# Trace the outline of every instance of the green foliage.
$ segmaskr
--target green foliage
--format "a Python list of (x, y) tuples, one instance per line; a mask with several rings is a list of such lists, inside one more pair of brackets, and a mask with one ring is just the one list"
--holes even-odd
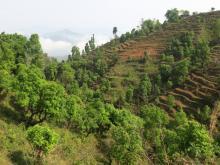
[(174, 121), (175, 125), (175, 126), (179, 126), (187, 123), (188, 121), (188, 119), (185, 112), (181, 109), (180, 111), (175, 113), (175, 123)]
[(40, 98), (38, 103), (39, 109), (38, 107), (39, 114), (38, 118), (42, 120), (46, 120), (48, 118), (53, 118), (56, 120), (61, 120), (63, 117), (64, 116), (65, 92), (64, 88), (59, 84), (55, 82), (47, 82), (42, 85), (40, 93)]
[(172, 71), (172, 79), (173, 83), (177, 85), (181, 85), (186, 79), (189, 73), (189, 62), (186, 58), (186, 60), (183, 60), (175, 64), (175, 65)]
[(169, 80), (169, 82), (168, 80), (166, 85), (168, 89), (171, 89), (173, 86), (174, 85), (172, 81)]
[(145, 34), (146, 35), (147, 35), (151, 33), (160, 29), (161, 27), (161, 22), (160, 24), (159, 20), (153, 20), (147, 19), (149, 20), (142, 20), (141, 27), (141, 32), (142, 30)]
[(111, 112), (110, 115), (110, 119), (113, 125), (117, 126), (121, 126), (125, 128), (131, 128), (137, 130), (141, 130), (143, 127), (143, 123), (142, 119), (128, 111), (129, 110), (124, 109), (120, 110), (116, 109), (112, 106), (108, 105), (107, 109)]
[(14, 84), (14, 104), (18, 110), (22, 115), (23, 120), (25, 120), (28, 125), (31, 125), (42, 122), (49, 118), (50, 117), (60, 116), (62, 113), (63, 100), (65, 92), (62, 86), (54, 82), (48, 82), (43, 79), (44, 77), (41, 72), (38, 68), (34, 67), (27, 68), (27, 67), (21, 65), (19, 68), (19, 71)]
[(171, 66), (166, 64), (162, 64), (162, 66), (161, 64), (159, 69), (160, 73), (161, 79), (163, 82), (167, 82), (171, 76), (172, 71), (172, 67)]
[(210, 56), (210, 50), (209, 46), (207, 42), (203, 40), (199, 40), (196, 45), (195, 48), (195, 53), (192, 57), (192, 59), (191, 59), (193, 64), (197, 64), (201, 65), (201, 66), (203, 69), (208, 62), (209, 62)]
[(174, 9), (168, 10), (165, 15), (167, 19), (168, 22), (170, 23), (174, 23), (178, 22), (182, 19), (187, 17), (191, 15), (190, 14), (189, 11), (185, 10), (179, 10), (175, 8)]
[(6, 70), (0, 70), (0, 76), (1, 74), (0, 81), (0, 95), (3, 91), (8, 92), (11, 88), (11, 86), (13, 82), (13, 78), (11, 74)]
[(208, 105), (204, 106), (199, 112), (199, 116), (201, 119), (201, 120), (204, 124), (208, 123), (208, 122), (210, 119), (211, 114), (212, 110)]
[(90, 52), (94, 50), (96, 46), (95, 45), (95, 38), (93, 33), (93, 36), (91, 38), (86, 44), (84, 49), (86, 54), (88, 55)]
[(160, 30), (162, 26), (160, 22), (158, 21), (160, 20), (152, 20), (148, 19), (146, 20), (142, 19), (142, 21), (140, 25), (140, 28), (138, 29), (132, 29), (132, 31), (130, 32), (126, 32), (124, 35), (123, 33), (119, 39), (119, 41), (123, 43), (124, 42), (130, 39), (132, 39), (143, 36), (148, 36), (150, 33)]
[(193, 45), (194, 34), (191, 32), (186, 32), (182, 33), (178, 36), (172, 39), (171, 44), (168, 50), (167, 49), (167, 53), (172, 55), (176, 58), (175, 59), (179, 60), (185, 58), (185, 57), (189, 57), (193, 54), (194, 50)]
[(183, 18), (190, 16), (190, 12), (186, 10), (181, 10), (180, 13), (180, 17)]
[(126, 129), (123, 127), (117, 126), (119, 127), (113, 127), (111, 134), (112, 135), (113, 143), (112, 147), (111, 148), (111, 157), (115, 159), (121, 164), (136, 164), (139, 159), (140, 161), (141, 154), (143, 153), (142, 140), (140, 136), (135, 130), (131, 129)]
[(214, 25), (213, 31), (214, 35), (215, 40), (216, 39), (219, 39), (220, 37), (220, 19), (217, 19)]
[[(158, 20), (143, 20), (138, 28), (124, 34), (118, 39), (116, 26), (113, 31), (115, 39), (103, 46), (96, 48), (94, 34), (86, 45), (82, 55), (78, 47), (74, 45), (67, 61), (59, 62), (43, 53), (39, 40), (39, 36), (34, 34), (29, 38), (16, 34), (9, 35), (2, 33), (0, 37), (0, 108), (3, 119), (9, 123), (14, 120), (12, 124), (24, 121), (27, 126), (33, 125), (44, 122), (50, 126), (58, 124), (60, 126), (55, 130), (63, 132), (62, 141), (58, 148), (58, 152), (51, 153), (50, 160), (55, 157), (62, 157), (63, 162), (54, 162), (60, 164), (94, 163), (101, 160), (109, 163), (128, 164), (146, 164), (141, 161), (147, 157), (155, 164), (175, 164), (175, 158), (180, 157), (180, 160), (197, 159), (203, 163), (209, 158), (214, 156), (214, 141), (204, 126), (195, 121), (190, 121), (182, 110), (174, 114), (174, 118), (170, 118), (164, 110), (152, 104), (139, 108), (149, 102), (154, 102), (155, 98), (159, 99), (158, 95), (163, 94), (167, 95), (168, 89), (184, 83), (191, 69), (198, 67), (205, 67), (209, 61), (209, 55), (210, 51), (209, 44), (206, 40), (194, 40), (204, 36), (195, 36), (190, 32), (181, 33), (171, 40), (171, 44), (160, 60), (150, 59), (146, 51), (141, 61), (131, 60), (126, 64), (113, 49), (108, 51), (111, 46), (116, 46), (121, 42), (145, 36), (141, 43), (150, 34), (164, 27), (169, 27), (168, 23), (175, 24), (190, 15), (188, 11), (180, 11), (173, 9), (166, 13), (168, 21), (162, 26)], [(57, 135), (48, 128), (37, 125), (28, 129), (27, 134), (28, 139), (35, 149), (37, 157), (50, 152), (57, 142)], [(12, 160), (17, 156), (11, 155), (21, 144), (25, 144), (25, 140), (20, 141), (17, 134), (15, 135), (10, 129), (5, 134), (0, 125), (0, 136), (3, 140), (0, 150)], [(197, 114), (201, 123), (208, 124), (210, 117), (211, 109), (207, 105)], [(174, 109), (174, 97), (169, 94), (167, 104), (170, 109)], [(216, 44), (218, 37), (218, 19), (213, 30)], [(21, 155), (27, 155), (28, 150), (21, 149)], [(135, 71), (142, 71), (150, 75), (139, 74)], [(123, 72), (122, 67), (114, 68), (115, 64), (123, 65)], [(10, 120), (5, 116), (5, 112), (11, 115)], [(116, 86), (110, 86), (114, 78)], [(128, 45), (134, 43), (132, 41), (121, 45)], [(92, 142), (85, 141), (92, 136)], [(115, 107), (109, 104), (105, 102), (115, 103)], [(14, 116), (19, 116), (21, 120), (16, 120)], [(201, 28), (206, 30), (206, 25)], [(123, 88), (114, 89), (119, 86)], [(218, 145), (215, 150), (217, 154)], [(110, 73), (115, 73), (114, 77)], [(74, 147), (70, 145), (74, 142)], [(85, 159), (83, 155), (88, 155)]]
[(178, 22), (180, 19), (179, 15), (179, 11), (175, 8), (174, 9), (168, 10), (165, 15), (169, 23), (170, 22)]
[(88, 54), (89, 54), (90, 50), (89, 43), (86, 43), (85, 48), (85, 53)]
[(95, 42), (94, 33), (93, 35), (89, 41), (90, 50), (94, 50), (95, 48)]
[(172, 95), (168, 95), (167, 99), (167, 103), (169, 107), (170, 111), (171, 110), (174, 108), (175, 104), (175, 97)]
[(181, 110), (181, 111), (176, 113), (175, 118), (174, 127), (173, 125), (173, 130), (170, 130), (166, 131), (165, 138), (164, 140), (167, 148), (167, 152), (170, 156), (174, 156), (175, 154), (179, 154), (184, 153), (184, 154), (189, 156), (192, 158), (206, 159), (214, 156), (214, 146), (213, 139), (209, 134), (209, 133), (204, 126), (197, 122), (188, 120), (185, 113)]
[(45, 56), (42, 54), (37, 54), (32, 58), (31, 63), (32, 64), (37, 66), (37, 67), (42, 69), (43, 70), (45, 66)]
[(30, 37), (29, 41), (27, 42), (28, 52), (30, 55), (42, 54), (43, 53), (39, 39), (39, 38), (38, 34), (32, 34)]
[(57, 143), (59, 138), (58, 134), (57, 134), (47, 127), (39, 126), (41, 125), (37, 125), (33, 127), (30, 127), (27, 131), (27, 138), (29, 141), (33, 146), (36, 152), (38, 158), (42, 156), (42, 154), (46, 154), (50, 152), (55, 146)]
[(168, 117), (166, 113), (160, 108), (154, 105), (146, 105), (141, 108), (141, 116), (143, 119), (145, 123), (145, 127), (147, 132), (146, 133), (147, 137), (149, 133), (149, 136), (151, 136), (150, 132), (147, 131), (155, 128), (161, 128), (165, 126), (167, 123), (168, 125)]
[(185, 32), (183, 33), (182, 33), (178, 36), (172, 39), (171, 44), (167, 50), (166, 55), (167, 53), (167, 56), (165, 55), (162, 56), (162, 61), (167, 63), (172, 64), (172, 61), (170, 61), (164, 60), (171, 54), (174, 56), (176, 61), (182, 60), (186, 58), (190, 57), (191, 62), (193, 67), (200, 66), (204, 68), (204, 66), (209, 62), (210, 56), (209, 58), (210, 50), (209, 45), (207, 41), (203, 39), (198, 39), (194, 45), (193, 41), (195, 40), (194, 34), (191, 32)]
[(165, 127), (168, 123), (168, 116), (165, 112), (165, 111), (158, 107), (154, 105), (146, 105), (141, 108), (141, 117), (143, 118), (144, 122), (144, 130), (145, 144), (148, 144), (148, 147), (146, 149), (147, 152), (153, 152), (156, 156), (158, 158), (162, 160), (163, 162), (165, 159), (164, 146), (163, 142), (164, 136), (164, 131)]
[(94, 60), (94, 71), (100, 75), (100, 76), (104, 76), (104, 75), (106, 72), (108, 68), (107, 62), (106, 61), (102, 56), (102, 55), (97, 53), (97, 55), (95, 59)]
[(205, 128), (205, 127), (200, 124), (199, 123), (194, 121), (190, 121), (190, 122), (178, 127), (176, 131), (178, 136), (178, 142), (180, 150), (184, 151), (187, 154), (192, 157), (203, 158), (212, 157), (213, 155), (213, 141), (212, 137), (210, 137), (209, 133)]
[(128, 102), (132, 102), (134, 94), (134, 89), (130, 87), (129, 87), (126, 92), (126, 101)]
[(115, 37), (118, 31), (117, 27), (113, 27), (113, 35), (115, 35)]
[(82, 120), (82, 116), (81, 116), (85, 110), (85, 106), (81, 99), (77, 96), (73, 95), (71, 95), (67, 97), (66, 102), (66, 107), (65, 105), (66, 113), (67, 113), (66, 116), (67, 120), (68, 128), (73, 127), (77, 123), (83, 122)]
[(58, 66), (57, 73), (57, 79), (66, 87), (71, 84), (71, 83), (74, 79), (75, 75), (75, 71), (72, 68), (68, 63), (62, 63)]
[(166, 87), (170, 88), (174, 85), (181, 85), (186, 79), (189, 73), (190, 65), (190, 63), (188, 59), (183, 59), (185, 60), (181, 60), (171, 65), (169, 64), (161, 64), (159, 69), (161, 78), (161, 81), (166, 83)]
[(74, 46), (73, 46), (71, 52), (72, 52), (71, 56), (72, 54), (72, 58), (75, 57), (79, 57), (80, 55), (80, 49), (78, 47)]
[(0, 68), (3, 69), (9, 70), (13, 68), (14, 66), (15, 60), (15, 56), (12, 50), (10, 49), (9, 44), (2, 42), (0, 42)]
[(172, 55), (168, 55), (162, 54), (161, 57), (161, 62), (163, 62), (169, 64), (173, 64), (174, 62), (174, 56)]
[(18, 69), (18, 74), (17, 72), (16, 80), (13, 87), (15, 94), (14, 98), (15, 102), (15, 103), (19, 108), (21, 112), (22, 108), (24, 111), (28, 106), (32, 107), (31, 103), (32, 104), (34, 105), (35, 103), (39, 98), (38, 96), (40, 92), (39, 90), (41, 85), (43, 82), (43, 76), (41, 72), (38, 68), (34, 67), (31, 67), (29, 68), (24, 65), (20, 65)]
[(107, 79), (103, 79), (101, 82), (100, 86), (100, 90), (103, 92), (106, 92), (110, 90), (111, 86), (110, 81)]
[(113, 144), (111, 146), (110, 154), (112, 158), (116, 159), (119, 163), (135, 164), (140, 158), (143, 151), (142, 140), (140, 134), (140, 130), (142, 129), (143, 125), (143, 121), (138, 117), (130, 113), (129, 111), (125, 110), (117, 110), (110, 106), (107, 108), (111, 111), (111, 115), (110, 118), (112, 122), (114, 125), (110, 133), (113, 140)]
[(151, 93), (152, 89), (152, 85), (150, 79), (147, 74), (146, 74), (141, 81), (138, 87), (137, 93), (136, 94), (138, 99), (142, 100), (143, 101), (147, 101), (148, 103), (148, 98)]
[(20, 63), (24, 63), (26, 62), (27, 46), (27, 38), (21, 35), (15, 34), (9, 34), (1, 33), (0, 36), (0, 46), (1, 44), (0, 51), (0, 56), (1, 60), (0, 64), (1, 68), (3, 67), (7, 67), (7, 69), (12, 69), (16, 66), (14, 64)]
[(58, 63), (56, 60), (52, 59), (49, 63), (49, 65), (48, 63), (44, 70), (45, 75), (47, 80), (54, 81), (57, 79), (57, 75), (58, 69), (57, 71)]
[(70, 96), (67, 101), (67, 107), (66, 105), (67, 111), (67, 119), (74, 129), (82, 134), (87, 135), (87, 136), (92, 133), (98, 133), (102, 134), (110, 128), (111, 124), (109, 117), (110, 117), (110, 112), (106, 110), (106, 106), (100, 101), (99, 100), (95, 100), (87, 105), (84, 105), (78, 97), (74, 96)]

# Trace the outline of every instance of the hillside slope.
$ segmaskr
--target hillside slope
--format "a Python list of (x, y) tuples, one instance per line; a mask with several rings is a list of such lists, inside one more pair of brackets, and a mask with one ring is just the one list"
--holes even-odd
[(211, 51), (211, 61), (205, 71), (201, 69), (196, 70), (191, 73), (190, 74), (187, 79), (183, 86), (175, 88), (170, 91), (167, 92), (167, 95), (160, 96), (159, 102), (158, 104), (165, 109), (169, 110), (167, 103), (167, 96), (170, 95), (174, 96), (175, 100), (175, 103), (176, 107), (183, 108), (188, 114), (195, 113), (198, 111), (196, 110), (202, 108), (206, 105), (212, 106), (215, 101), (216, 98), (219, 97), (220, 93), (220, 86), (219, 82), (220, 78), (220, 45), (216, 45), (218, 46), (213, 47)]
[[(125, 95), (124, 90), (125, 92), (128, 86), (123, 82), (129, 81), (133, 84), (137, 85), (140, 81), (143, 74), (153, 75), (158, 73), (160, 55), (169, 47), (171, 39), (177, 35), (183, 32), (193, 32), (195, 35), (195, 39), (200, 38), (204, 38), (210, 41), (213, 36), (210, 35), (210, 33), (216, 20), (220, 18), (220, 11), (214, 11), (216, 12), (203, 13), (187, 17), (188, 18), (183, 19), (176, 23), (168, 23), (163, 25), (161, 29), (146, 36), (141, 37), (126, 41), (126, 42), (117, 44), (116, 46), (112, 46), (112, 44), (108, 43), (103, 46), (107, 57), (111, 54), (117, 54), (119, 57), (119, 59), (115, 66), (113, 67), (107, 75), (112, 84), (112, 89), (107, 98), (113, 95), (119, 98), (120, 95)], [(191, 73), (187, 81), (188, 84), (198, 83), (193, 81), (198, 81), (202, 82), (200, 79), (206, 80), (206, 75), (211, 76), (207, 78), (212, 82), (209, 82), (212, 86), (216, 84), (216, 79), (211, 77), (216, 75), (210, 75), (210, 72), (214, 74), (214, 70), (218, 70), (218, 67), (214, 68), (210, 68), (206, 74), (201, 73), (200, 71), (196, 71), (195, 73)], [(185, 93), (177, 89), (170, 92), (177, 97), (185, 100), (186, 105), (191, 105), (197, 104), (197, 101), (202, 102), (202, 105), (209, 104), (209, 101), (204, 103), (204, 99), (202, 99), (196, 95), (194, 101), (182, 97), (182, 95), (178, 95), (178, 93)], [(203, 98), (207, 91), (210, 95), (218, 93), (216, 86), (214, 89), (205, 87), (200, 85), (201, 91), (199, 95)], [(212, 61), (217, 61), (213, 58), (219, 59), (218, 54), (218, 46), (212, 48), (212, 52), (213, 60)], [(146, 53), (149, 57), (147, 65), (140, 62), (144, 57)], [(185, 104), (177, 101), (177, 103), (184, 107)], [(195, 109), (186, 106), (186, 109)], [(160, 98), (161, 100), (165, 99), (162, 95)], [(213, 67), (213, 62), (209, 65)], [(162, 100), (160, 104), (163, 104)], [(194, 96), (192, 94), (192, 99)]]
[(193, 32), (197, 35), (195, 36), (202, 35), (205, 37), (208, 37), (206, 33), (205, 32), (206, 29), (211, 29), (213, 24), (216, 19), (220, 18), (220, 11), (214, 11), (216, 12), (203, 13), (196, 15), (187, 17), (187, 18), (180, 20), (180, 22), (176, 23), (172, 23), (164, 24), (161, 30), (152, 33), (148, 36), (145, 36), (134, 39), (120, 44), (114, 48), (107, 44), (106, 47), (107, 45), (106, 53), (118, 53), (121, 58), (124, 59), (131, 57), (139, 58), (144, 56), (144, 52), (146, 51), (149, 55), (154, 57), (154, 56), (158, 57), (166, 48), (169, 44), (170, 39), (176, 35), (182, 32), (194, 31)]
[[(34, 33), (30, 39), (16, 34), (12, 35), (3, 33), (0, 36), (0, 93), (0, 164), (68, 164), (132, 164), (219, 164), (220, 138), (220, 12), (216, 11), (187, 17), (175, 23), (166, 22), (162, 25), (161, 29), (146, 36), (135, 38), (122, 43), (117, 39), (95, 49), (94, 35), (86, 46), (88, 50), (81, 54), (78, 48), (74, 46), (71, 54), (66, 61), (58, 62), (45, 56), (41, 48), (38, 35)], [(213, 26), (219, 20), (219, 35), (215, 38)]]

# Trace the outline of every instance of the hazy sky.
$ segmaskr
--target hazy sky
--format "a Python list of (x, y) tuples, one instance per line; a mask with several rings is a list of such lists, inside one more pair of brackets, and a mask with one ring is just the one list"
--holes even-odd
[(42, 34), (50, 32), (57, 31), (64, 29), (69, 29), (74, 32), (78, 32), (86, 35), (94, 33), (98, 35), (112, 36), (112, 27), (117, 26), (120, 33), (129, 31), (140, 23), (141, 18), (147, 19), (150, 18), (156, 18), (162, 21), (164, 20), (164, 15), (167, 10), (172, 8), (185, 9), (192, 11), (197, 11), (199, 12), (208, 11), (215, 6), (216, 10), (220, 9), (220, 0), (144, 0), (0, 0), (0, 31), (13, 32), (20, 32), (26, 34), (32, 33), (34, 32)]

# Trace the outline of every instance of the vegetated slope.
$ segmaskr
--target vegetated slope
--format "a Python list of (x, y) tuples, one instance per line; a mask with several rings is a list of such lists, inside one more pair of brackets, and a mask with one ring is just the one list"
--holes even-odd
[[(139, 89), (139, 80), (143, 74), (150, 74), (149, 78), (145, 79), (145, 84), (151, 84), (151, 75), (158, 75), (158, 69), (160, 62), (157, 57), (164, 51), (169, 44), (170, 39), (177, 34), (181, 32), (187, 32), (192, 30), (200, 36), (205, 34), (206, 30), (203, 30), (211, 19), (207, 18), (207, 22), (202, 18), (196, 23), (194, 29), (189, 28), (195, 23), (192, 21), (185, 25), (188, 19), (193, 21), (194, 16), (181, 21), (183, 22), (164, 25), (164, 29), (149, 36), (137, 39), (122, 44), (124, 52), (116, 49), (112, 53), (118, 53), (120, 57), (116, 63), (105, 65), (99, 70), (94, 70), (100, 66), (95, 64), (103, 64), (102, 58), (106, 58), (110, 63), (113, 56), (103, 57), (101, 50), (97, 49), (97, 56), (88, 56), (81, 59), (80, 53), (75, 59), (79, 58), (83, 65), (72, 63), (70, 56), (70, 61), (57, 63), (58, 67), (53, 71), (60, 74), (47, 74), (47, 80), (39, 76), (41, 72), (36, 68), (27, 65), (23, 72), (22, 68), (19, 76), (14, 77), (17, 81), (13, 84), (15, 87), (15, 96), (21, 96), (22, 92), (28, 95), (34, 93), (30, 98), (34, 101), (25, 107), (28, 109), (42, 113), (38, 107), (44, 109), (44, 101), (51, 104), (47, 105), (55, 108), (51, 110), (51, 118), (44, 119), (45, 128), (49, 126), (60, 135), (60, 140), (56, 147), (44, 158), (45, 164), (149, 164), (164, 164), (172, 164), (168, 162), (176, 158), (177, 153), (181, 156), (179, 160), (192, 164), (188, 159), (187, 156), (197, 159), (197, 152), (202, 163), (204, 158), (211, 156), (215, 153), (213, 150), (212, 138), (205, 129), (197, 122), (188, 120), (183, 114), (181, 123), (176, 123), (175, 128), (169, 128), (173, 123), (165, 112), (158, 107), (149, 105), (140, 108), (134, 97), (128, 103), (130, 107), (123, 105), (117, 109), (112, 105), (107, 105), (103, 99), (101, 94), (108, 90), (99, 88), (98, 83), (100, 76), (100, 81), (107, 76), (111, 81), (112, 90), (118, 98), (121, 91), (126, 93), (126, 89), (131, 83), (135, 89)], [(212, 60), (209, 65), (206, 72), (199, 70), (195, 70), (190, 74), (186, 83), (179, 87), (169, 91), (165, 90), (168, 93), (161, 96), (158, 104), (168, 111), (173, 109), (167, 106), (167, 95), (172, 95), (176, 98), (175, 106), (183, 107), (186, 112), (195, 112), (205, 105), (212, 105), (219, 91), (218, 83), (219, 69), (219, 62), (220, 46), (216, 46), (212, 48)], [(14, 119), (16, 115), (11, 115), (14, 111), (18, 113), (23, 108), (8, 104), (12, 101), (19, 102), (14, 98), (6, 100), (7, 109), (3, 103), (0, 106), (1, 119), (0, 120), (0, 136), (3, 145), (0, 145), (0, 164), (30, 164), (27, 162), (35, 162), (32, 148), (28, 143), (32, 144), (30, 140), (26, 137), (27, 130), (22, 123), (18, 129), (17, 125), (20, 123), (19, 119), (26, 115), (18, 114), (18, 118)], [(214, 109), (210, 124), (210, 132), (214, 131), (217, 121), (218, 107)], [(132, 105), (142, 112), (136, 116), (130, 112)], [(140, 55), (134, 53), (134, 59), (128, 59), (130, 50), (139, 51)], [(143, 60), (145, 50), (151, 56), (147, 60)], [(92, 71), (85, 74), (74, 77), (75, 73), (80, 73), (86, 71)], [(31, 89), (26, 92), (21, 89), (24, 85)], [(166, 152), (173, 149), (173, 146), (178, 146), (174, 148), (175, 154)], [(148, 98), (140, 100), (145, 104), (148, 104)], [(200, 26), (200, 22), (204, 27), (197, 31), (197, 25)], [(130, 163), (133, 158), (135, 162), (140, 160), (140, 163)], [(95, 79), (89, 83), (90, 76)], [(63, 105), (65, 108), (61, 110), (60, 106), (55, 105)], [(33, 89), (40, 89), (36, 94)], [(38, 117), (36, 117), (31, 124), (35, 122)], [(29, 125), (29, 118), (25, 120)], [(53, 98), (53, 96), (57, 96), (51, 100), (46, 98)], [(50, 66), (48, 70), (54, 70)], [(110, 88), (107, 82), (106, 88)], [(190, 129), (190, 125), (196, 129)], [(57, 82), (50, 83), (56, 79)], [(5, 108), (7, 113), (3, 114)], [(188, 151), (194, 150), (192, 154)], [(91, 90), (96, 87), (98, 90)], [(80, 71), (76, 69), (82, 67)], [(23, 82), (23, 77), (27, 77)], [(88, 83), (92, 89), (88, 88)], [(113, 102), (116, 100), (108, 99)], [(60, 114), (56, 117), (55, 113)], [(143, 91), (141, 87), (139, 92)], [(166, 100), (164, 104), (162, 99)], [(14, 118), (10, 120), (9, 116)], [(164, 46), (159, 49), (160, 45)], [(82, 83), (81, 87), (77, 86)], [(115, 95), (109, 94), (110, 97)], [(102, 69), (107, 71), (102, 72)], [(42, 85), (36, 86), (41, 83)]]
[(200, 35), (208, 35), (204, 33), (205, 28), (210, 29), (212, 26), (214, 21), (218, 18), (220, 18), (220, 11), (214, 11), (216, 12), (202, 13), (194, 16), (190, 16), (184, 19), (177, 23), (168, 23), (163, 25), (162, 29), (151, 34), (147, 36), (145, 36), (131, 40), (128, 41), (120, 44), (114, 48), (109, 44), (106, 44), (107, 49), (106, 50), (107, 53), (118, 53), (119, 55), (122, 59), (126, 59), (130, 57), (138, 58), (144, 56), (144, 52), (147, 52), (150, 56), (154, 56), (158, 57), (166, 48), (169, 44), (170, 39), (176, 35), (182, 32), (186, 32), (193, 31), (197, 36)]
[(219, 96), (220, 92), (220, 86), (218, 82), (220, 78), (220, 45), (219, 45), (212, 47), (211, 54), (211, 60), (208, 66), (205, 71), (201, 69), (198, 69), (189, 74), (189, 75), (185, 83), (180, 87), (178, 87), (167, 92), (167, 94), (165, 95), (160, 96), (159, 99), (158, 105), (159, 105), (170, 112), (172, 112), (167, 104), (168, 104), (168, 95), (170, 95), (174, 96), (175, 100), (175, 107), (184, 109), (188, 114), (193, 114), (196, 116), (198, 112), (197, 109), (201, 109), (202, 108), (206, 105), (212, 106), (215, 101), (215, 98)]
[[(166, 49), (169, 45), (172, 38), (179, 34), (183, 32), (187, 32), (191, 31), (195, 33), (195, 38), (203, 37), (209, 40), (210, 36), (207, 32), (212, 31), (212, 27), (216, 20), (220, 18), (220, 11), (214, 11), (216, 12), (203, 13), (187, 17), (188, 18), (183, 19), (176, 23), (165, 23), (160, 30), (152, 33), (150, 35), (141, 37), (126, 41), (126, 42), (115, 45), (111, 43), (108, 43), (103, 46), (106, 54), (108, 56), (111, 54), (116, 54), (120, 57), (118, 61), (108, 74), (109, 79), (111, 80), (112, 86), (112, 92), (108, 95), (110, 96), (114, 95), (119, 96), (118, 93), (122, 93), (124, 95), (123, 91), (126, 91), (126, 86), (124, 82), (129, 81), (133, 84), (138, 84), (141, 78), (144, 73), (151, 75), (158, 73), (158, 59), (160, 56)], [(145, 51), (150, 58), (150, 59), (147, 65), (140, 62), (144, 57)], [(192, 82), (195, 79), (196, 73), (190, 75), (191, 79), (187, 80)], [(208, 90), (210, 91), (213, 89), (203, 89), (202, 87), (202, 91)], [(196, 98), (195, 102), (199, 101), (199, 98)], [(200, 92), (202, 96), (203, 93)], [(190, 104), (194, 104), (193, 102)], [(209, 75), (209, 73), (206, 74)]]

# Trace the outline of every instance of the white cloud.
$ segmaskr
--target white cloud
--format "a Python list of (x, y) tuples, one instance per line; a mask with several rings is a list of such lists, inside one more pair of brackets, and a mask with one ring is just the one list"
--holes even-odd
[[(48, 54), (49, 56), (56, 57), (60, 57), (69, 55), (71, 51), (72, 46), (75, 45), (81, 49), (82, 50), (83, 50), (86, 43), (91, 37), (91, 35), (84, 35), (86, 36), (82, 36), (79, 40), (74, 43), (69, 42), (65, 41), (55, 41), (49, 38), (41, 37), (40, 36), (40, 41), (44, 52)], [(108, 36), (104, 35), (99, 35), (95, 36), (95, 41), (97, 46), (106, 43), (110, 39)]]
[(46, 52), (49, 56), (57, 57), (58, 56), (65, 56), (69, 54), (71, 50), (72, 44), (70, 42), (62, 41), (56, 41), (49, 39), (51, 38), (46, 38), (40, 37), (40, 41), (43, 49), (45, 53)]

